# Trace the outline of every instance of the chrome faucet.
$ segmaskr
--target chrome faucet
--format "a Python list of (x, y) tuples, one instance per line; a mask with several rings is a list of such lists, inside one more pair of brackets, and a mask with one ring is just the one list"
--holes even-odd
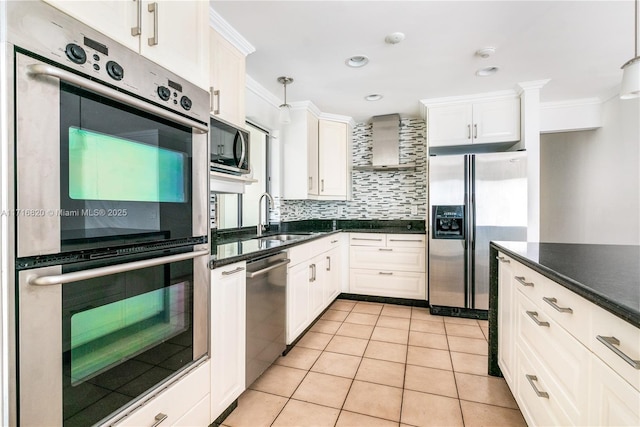
[[(274, 199), (267, 191), (260, 196), (259, 201), (258, 221), (257, 230), (257, 236), (260, 237), (266, 229), (266, 226), (262, 222), (262, 202), (264, 197), (267, 196), (269, 203), (270, 208), (274, 209)], [(266, 225), (270, 225), (269, 224), (268, 215), (268, 209), (267, 212)]]

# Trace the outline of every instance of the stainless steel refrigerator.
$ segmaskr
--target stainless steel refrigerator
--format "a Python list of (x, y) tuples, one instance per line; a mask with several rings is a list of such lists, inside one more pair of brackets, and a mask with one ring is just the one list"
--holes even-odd
[(430, 156), (429, 161), (429, 199), (430, 211), (429, 270), (429, 302), (432, 313), (438, 314), (485, 318), (488, 307), (489, 275), (489, 244), (490, 240), (503, 241), (527, 240), (527, 161), (525, 152), (490, 153), (441, 156)]

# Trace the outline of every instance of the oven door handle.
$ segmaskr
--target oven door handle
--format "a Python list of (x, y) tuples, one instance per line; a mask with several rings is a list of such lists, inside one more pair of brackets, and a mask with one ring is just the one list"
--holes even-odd
[(64, 81), (108, 97), (149, 113), (200, 131), (203, 133), (209, 132), (207, 126), (156, 106), (100, 84), (72, 73), (47, 64), (32, 64), (27, 66), (29, 75), (44, 75), (58, 78)]
[(201, 250), (197, 251), (138, 261), (86, 270), (49, 276), (33, 276), (27, 280), (29, 285), (46, 286), (75, 282), (109, 275), (119, 273), (175, 262), (192, 259), (202, 256), (209, 255), (209, 250)]

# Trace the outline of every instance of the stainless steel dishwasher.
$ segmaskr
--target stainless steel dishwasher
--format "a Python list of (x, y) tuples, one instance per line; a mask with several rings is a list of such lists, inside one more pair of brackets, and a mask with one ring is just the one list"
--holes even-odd
[(247, 264), (246, 317), (246, 384), (247, 388), (272, 364), (285, 349), (286, 295), (287, 265), (290, 261), (285, 251), (277, 254), (252, 261)]

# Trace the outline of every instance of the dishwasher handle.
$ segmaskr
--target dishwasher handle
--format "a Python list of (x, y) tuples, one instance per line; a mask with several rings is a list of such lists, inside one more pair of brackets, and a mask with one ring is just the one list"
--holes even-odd
[(290, 259), (287, 258), (279, 261), (264, 268), (256, 271), (253, 271), (247, 272), (246, 277), (249, 278), (253, 278), (264, 274), (274, 269), (285, 265), (290, 263)]

